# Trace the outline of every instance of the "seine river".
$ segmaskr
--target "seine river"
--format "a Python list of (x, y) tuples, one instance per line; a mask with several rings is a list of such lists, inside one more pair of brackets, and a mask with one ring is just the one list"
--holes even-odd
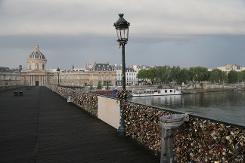
[(245, 91), (230, 91), (228, 92), (212, 92), (208, 93), (188, 94), (180, 95), (162, 96), (140, 97), (135, 97), (131, 99), (131, 101), (143, 104), (174, 109), (174, 110), (179, 111), (191, 113), (197, 115), (204, 117), (222, 121), (239, 125), (245, 126)]

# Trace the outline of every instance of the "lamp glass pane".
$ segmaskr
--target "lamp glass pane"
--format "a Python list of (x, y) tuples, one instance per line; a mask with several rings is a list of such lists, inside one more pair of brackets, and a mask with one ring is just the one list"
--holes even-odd
[(116, 29), (117, 37), (119, 41), (120, 39), (120, 30), (118, 29)]
[(126, 29), (123, 29), (123, 39), (125, 40), (127, 37), (126, 33)]
[(119, 28), (119, 40), (122, 40), (122, 32)]
[(117, 34), (118, 40), (127, 40), (128, 38), (128, 30), (130, 29), (126, 28), (122, 28), (124, 29), (117, 29)]

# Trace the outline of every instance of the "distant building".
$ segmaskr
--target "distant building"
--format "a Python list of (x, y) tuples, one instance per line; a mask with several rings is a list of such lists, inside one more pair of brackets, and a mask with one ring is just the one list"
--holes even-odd
[(10, 69), (9, 67), (0, 67), (0, 86), (8, 86), (19, 85), (23, 85), (21, 78), (19, 69), (18, 68), (14, 69)]
[[(139, 70), (138, 69), (134, 69), (133, 67), (129, 68), (126, 68), (126, 73), (125, 71), (126, 79), (126, 85), (138, 85), (138, 80), (137, 75)], [(114, 65), (114, 69), (116, 72), (116, 85), (121, 86), (122, 84), (122, 67), (119, 65)]]
[[(113, 69), (113, 66), (108, 63), (96, 63), (93, 65), (86, 65), (85, 68), (74, 68), (70, 70), (65, 70), (60, 72), (60, 84), (68, 86), (68, 85), (73, 86), (91, 86), (95, 87), (98, 86), (99, 82), (102, 86), (115, 86), (116, 84), (116, 73)], [(55, 78), (53, 82), (57, 81), (57, 75), (55, 75)]]
[[(116, 75), (115, 71), (61, 71), (60, 74), (60, 85), (69, 86), (93, 86), (95, 87), (99, 84), (97, 83), (101, 83), (102, 86), (115, 86), (116, 82)], [(53, 82), (53, 83), (57, 83), (57, 75), (55, 75), (55, 79)]]
[(40, 50), (38, 45), (36, 46), (35, 46), (33, 50), (27, 59), (27, 65), (26, 69), (22, 70), (21, 75), (24, 81), (24, 84), (30, 86), (42, 86), (46, 84), (47, 82), (47, 77), (46, 66), (47, 60), (43, 53)]
[[(0, 67), (0, 85), (16, 85), (22, 83), (21, 85), (34, 86), (43, 86), (48, 84), (52, 84), (57, 85), (59, 80), (59, 85), (70, 86), (91, 86), (95, 87), (100, 84), (103, 86), (113, 86), (117, 85), (121, 86), (122, 74), (122, 70), (121, 72), (122, 66), (120, 65), (111, 65), (108, 63), (97, 63), (86, 65), (85, 68), (76, 68), (72, 65), (72, 69), (64, 70), (57, 71), (57, 69), (46, 69), (47, 59), (40, 49), (38, 45), (34, 47), (34, 48), (30, 55), (27, 58), (27, 63), (25, 67), (19, 66), (19, 68), (14, 70), (7, 67)], [(138, 85), (138, 81), (137, 74), (140, 69), (146, 68), (145, 66), (134, 65), (126, 68), (126, 85)]]
[(218, 67), (216, 68), (222, 71), (227, 72), (234, 70), (232, 71), (240, 71), (245, 70), (245, 67), (239, 66), (241, 65), (233, 64), (226, 64), (223, 66)]
[(112, 65), (111, 65), (108, 63), (95, 63), (92, 68), (92, 71), (113, 71), (113, 69)]

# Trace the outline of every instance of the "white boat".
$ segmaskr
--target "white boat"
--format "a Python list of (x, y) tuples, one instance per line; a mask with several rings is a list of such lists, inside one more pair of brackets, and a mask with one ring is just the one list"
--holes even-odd
[(179, 90), (175, 89), (146, 89), (144, 90), (133, 90), (131, 95), (133, 96), (131, 97), (137, 97), (152, 96), (159, 96), (174, 95), (180, 95), (183, 93)]

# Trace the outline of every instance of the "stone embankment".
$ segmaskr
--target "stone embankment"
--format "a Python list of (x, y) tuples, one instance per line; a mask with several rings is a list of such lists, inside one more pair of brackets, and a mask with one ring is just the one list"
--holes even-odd
[[(177, 162), (228, 162), (245, 162), (245, 127), (241, 126), (238, 126), (191, 115), (189, 121), (176, 130), (174, 150), (176, 155)], [(123, 115), (125, 123), (125, 132), (126, 136), (131, 138), (140, 144), (159, 155), (159, 153), (161, 148), (159, 118), (163, 115), (176, 114), (177, 112), (164, 108), (158, 108), (130, 102), (123, 102), (121, 105), (123, 109)], [(96, 94), (84, 93), (80, 91), (54, 86), (49, 86), (49, 88), (66, 98), (72, 95), (73, 102), (96, 117), (97, 116), (98, 108), (98, 99)]]
[[(170, 85), (164, 85), (160, 86), (160, 87), (164, 88), (175, 88), (181, 90), (185, 94), (201, 93), (212, 92), (217, 92), (230, 91), (234, 91), (245, 90), (245, 85), (244, 83), (230, 84), (227, 83), (223, 84), (217, 84), (206, 82), (202, 82), (194, 84), (196, 83), (181, 85), (183, 86), (177, 85), (172, 86)], [(159, 85), (140, 85), (138, 86), (130, 86), (129, 85), (128, 90), (139, 89), (155, 89), (159, 88), (159, 86)]]

